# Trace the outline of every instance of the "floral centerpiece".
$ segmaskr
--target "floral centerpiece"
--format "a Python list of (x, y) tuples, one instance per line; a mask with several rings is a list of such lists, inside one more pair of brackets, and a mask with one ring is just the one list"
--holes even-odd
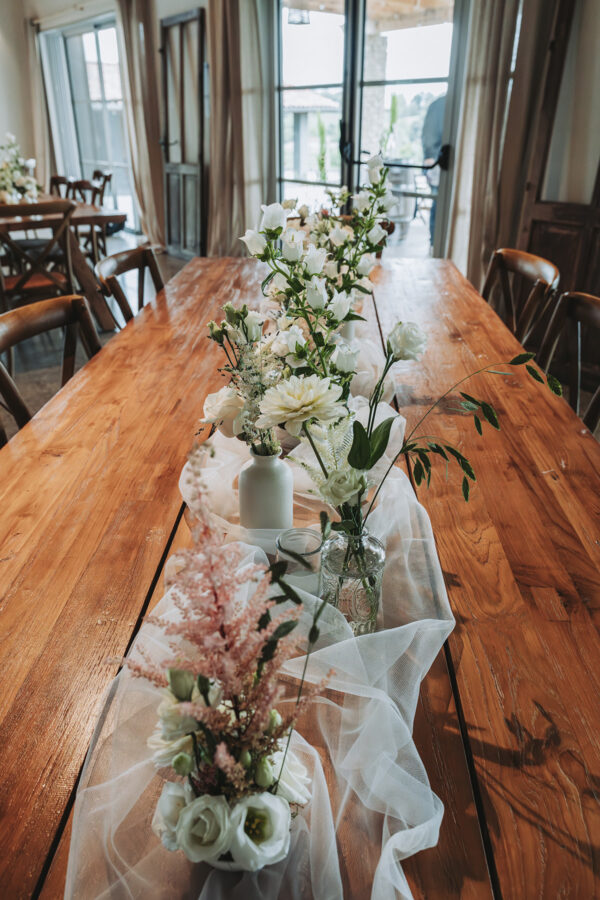
[(31, 173), (35, 165), (35, 160), (25, 160), (14, 135), (7, 133), (5, 137), (5, 141), (0, 147), (0, 203), (14, 203), (23, 200), (36, 200), (39, 188)]
[[(294, 704), (282, 713), (276, 708), (283, 691), (277, 675), (282, 663), (298, 652), (292, 634), (298, 622), (301, 600), (284, 579), (286, 562), (270, 566), (243, 564), (243, 546), (224, 543), (207, 518), (201, 485), (201, 450), (190, 457), (194, 489), (194, 548), (171, 559), (176, 572), (171, 585), (173, 604), (179, 615), (170, 623), (156, 622), (170, 639), (172, 654), (160, 668), (148, 662), (127, 662), (133, 672), (160, 687), (163, 698), (158, 708), (159, 723), (148, 741), (156, 767), (165, 779), (151, 826), (169, 851), (182, 850), (191, 862), (206, 862), (215, 867), (254, 871), (283, 859), (289, 850), (292, 812), (310, 800), (310, 781), (306, 770), (290, 749), (291, 732), (301, 710), (317, 687), (303, 694), (303, 678)], [(319, 637), (317, 608), (309, 634), (308, 651)], [(288, 600), (286, 611), (273, 613)]]

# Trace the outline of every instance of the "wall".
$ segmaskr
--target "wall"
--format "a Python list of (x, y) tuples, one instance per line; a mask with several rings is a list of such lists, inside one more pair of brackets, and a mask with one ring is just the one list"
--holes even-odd
[(27, 157), (34, 156), (31, 104), (29, 89), (29, 80), (26, 30), (22, 0), (2, 0), (2, 10), (0, 16), (0, 143), (2, 143), (6, 132), (12, 132), (20, 143), (23, 154)]

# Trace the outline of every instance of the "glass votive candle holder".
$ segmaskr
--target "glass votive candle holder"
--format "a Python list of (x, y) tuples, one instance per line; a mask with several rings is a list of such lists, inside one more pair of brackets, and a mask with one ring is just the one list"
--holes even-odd
[[(285, 578), (289, 577), (291, 582), (302, 589), (310, 593), (316, 593), (318, 589), (322, 538), (321, 533), (315, 529), (307, 528), (292, 528), (281, 532), (276, 540), (277, 552), (277, 559), (286, 561), (288, 565)], [(302, 564), (301, 560), (305, 561), (306, 565)]]

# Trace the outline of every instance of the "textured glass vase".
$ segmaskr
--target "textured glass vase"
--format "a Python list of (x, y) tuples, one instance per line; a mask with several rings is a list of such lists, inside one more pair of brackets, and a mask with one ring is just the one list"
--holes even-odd
[(293, 524), (293, 476), (289, 465), (276, 456), (260, 456), (250, 449), (251, 460), (241, 471), (239, 477), (239, 492), (240, 524), (247, 529), (264, 529), (281, 530), (291, 528)]
[(365, 533), (360, 537), (350, 536), (338, 531), (323, 544), (321, 561), (320, 596), (338, 609), (349, 623), (355, 636), (375, 632), (380, 603), (382, 580), (385, 561), (385, 549), (379, 540)]

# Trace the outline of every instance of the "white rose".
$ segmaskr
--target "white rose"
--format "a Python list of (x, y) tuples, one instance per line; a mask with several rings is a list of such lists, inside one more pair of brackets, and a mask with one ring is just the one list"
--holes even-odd
[(332, 470), (320, 488), (320, 492), (323, 499), (332, 506), (337, 507), (349, 501), (354, 506), (358, 499), (358, 493), (365, 490), (367, 486), (366, 474), (348, 465), (344, 468)]
[(371, 196), (368, 191), (364, 190), (353, 196), (354, 206), (359, 212), (364, 212), (369, 206), (371, 202)]
[(217, 424), (220, 431), (227, 437), (233, 437), (240, 432), (239, 423), (236, 421), (244, 406), (242, 399), (231, 385), (227, 385), (214, 393), (207, 395), (204, 403), (203, 416), (203, 422)]
[(383, 229), (379, 223), (376, 223), (373, 227), (368, 233), (367, 236), (369, 240), (372, 244), (378, 244), (387, 236), (387, 232)]
[(305, 219), (309, 216), (309, 209), (307, 205), (304, 204), (299, 207), (297, 211), (300, 218), (304, 220)]
[(337, 247), (341, 246), (348, 238), (349, 235), (345, 229), (337, 225), (329, 232), (329, 238), (332, 244)]
[(311, 308), (315, 310), (323, 309), (326, 305), (328, 299), (326, 289), (326, 283), (324, 279), (313, 276), (307, 288), (307, 301)]
[(271, 763), (278, 781), (276, 794), (282, 797), (290, 803), (294, 803), (302, 805), (306, 804), (310, 798), (310, 777), (306, 768), (291, 750), (288, 750), (283, 768), (281, 768), (284, 756), (284, 749), (277, 751), (271, 755)]
[(388, 347), (394, 355), (394, 360), (415, 360), (419, 359), (423, 352), (427, 340), (426, 336), (416, 323), (406, 323), (398, 322), (394, 327), (388, 339)]
[(329, 278), (335, 279), (338, 275), (338, 266), (337, 262), (333, 260), (328, 260), (324, 265), (323, 269), (323, 273)]
[(352, 303), (350, 295), (348, 293), (335, 291), (329, 306), (330, 311), (338, 322), (342, 322), (345, 318), (349, 311)]
[(186, 807), (189, 798), (189, 791), (186, 786), (180, 783), (166, 782), (164, 786), (156, 807), (152, 822), (152, 830), (160, 839), (163, 845), (170, 851), (176, 851), (179, 847), (176, 837), (176, 829), (181, 811)]
[(332, 355), (330, 360), (337, 370), (344, 373), (354, 372), (360, 351), (358, 348), (353, 348), (348, 344), (341, 342), (336, 347)]
[(297, 198), (291, 198), (283, 200), (282, 207), (287, 210), (293, 210), (296, 206), (297, 202)]
[(269, 388), (260, 402), (260, 415), (255, 424), (260, 429), (274, 427), (281, 423), (285, 423), (286, 430), (294, 436), (298, 436), (304, 422), (314, 418), (318, 421), (327, 424), (336, 421), (347, 414), (347, 409), (340, 399), (342, 392), (341, 386), (331, 383), (330, 379), (312, 375), (306, 377), (293, 375)]
[(245, 319), (245, 323), (248, 334), (248, 340), (251, 342), (259, 341), (262, 335), (263, 318), (259, 312), (252, 310), (248, 312), (248, 313)]
[(376, 259), (374, 255), (366, 253), (362, 256), (358, 264), (357, 269), (358, 274), (362, 276), (367, 276), (372, 270), (376, 263)]
[(244, 242), (246, 245), (251, 255), (260, 255), (263, 253), (266, 246), (266, 241), (265, 237), (254, 230), (248, 229), (240, 240)]
[(191, 862), (210, 862), (217, 859), (229, 849), (231, 834), (229, 805), (223, 796), (202, 795), (189, 803), (180, 813), (176, 830), (177, 843)]
[(256, 871), (267, 865), (274, 864), (285, 858), (289, 850), (291, 817), (289, 803), (282, 797), (265, 792), (242, 798), (234, 807), (231, 813), (231, 843), (229, 848), (235, 862), (245, 870)]
[(327, 253), (326, 248), (319, 249), (311, 244), (304, 259), (304, 264), (309, 275), (312, 276), (319, 274), (323, 269)]
[(282, 238), (282, 252), (285, 259), (291, 262), (299, 261), (302, 257), (303, 251), (304, 236), (302, 232), (296, 229), (288, 229), (284, 234)]
[(280, 203), (274, 203), (267, 206), (262, 204), (263, 215), (260, 226), (260, 231), (269, 230), (274, 230), (278, 228), (284, 229), (287, 222), (287, 212)]

